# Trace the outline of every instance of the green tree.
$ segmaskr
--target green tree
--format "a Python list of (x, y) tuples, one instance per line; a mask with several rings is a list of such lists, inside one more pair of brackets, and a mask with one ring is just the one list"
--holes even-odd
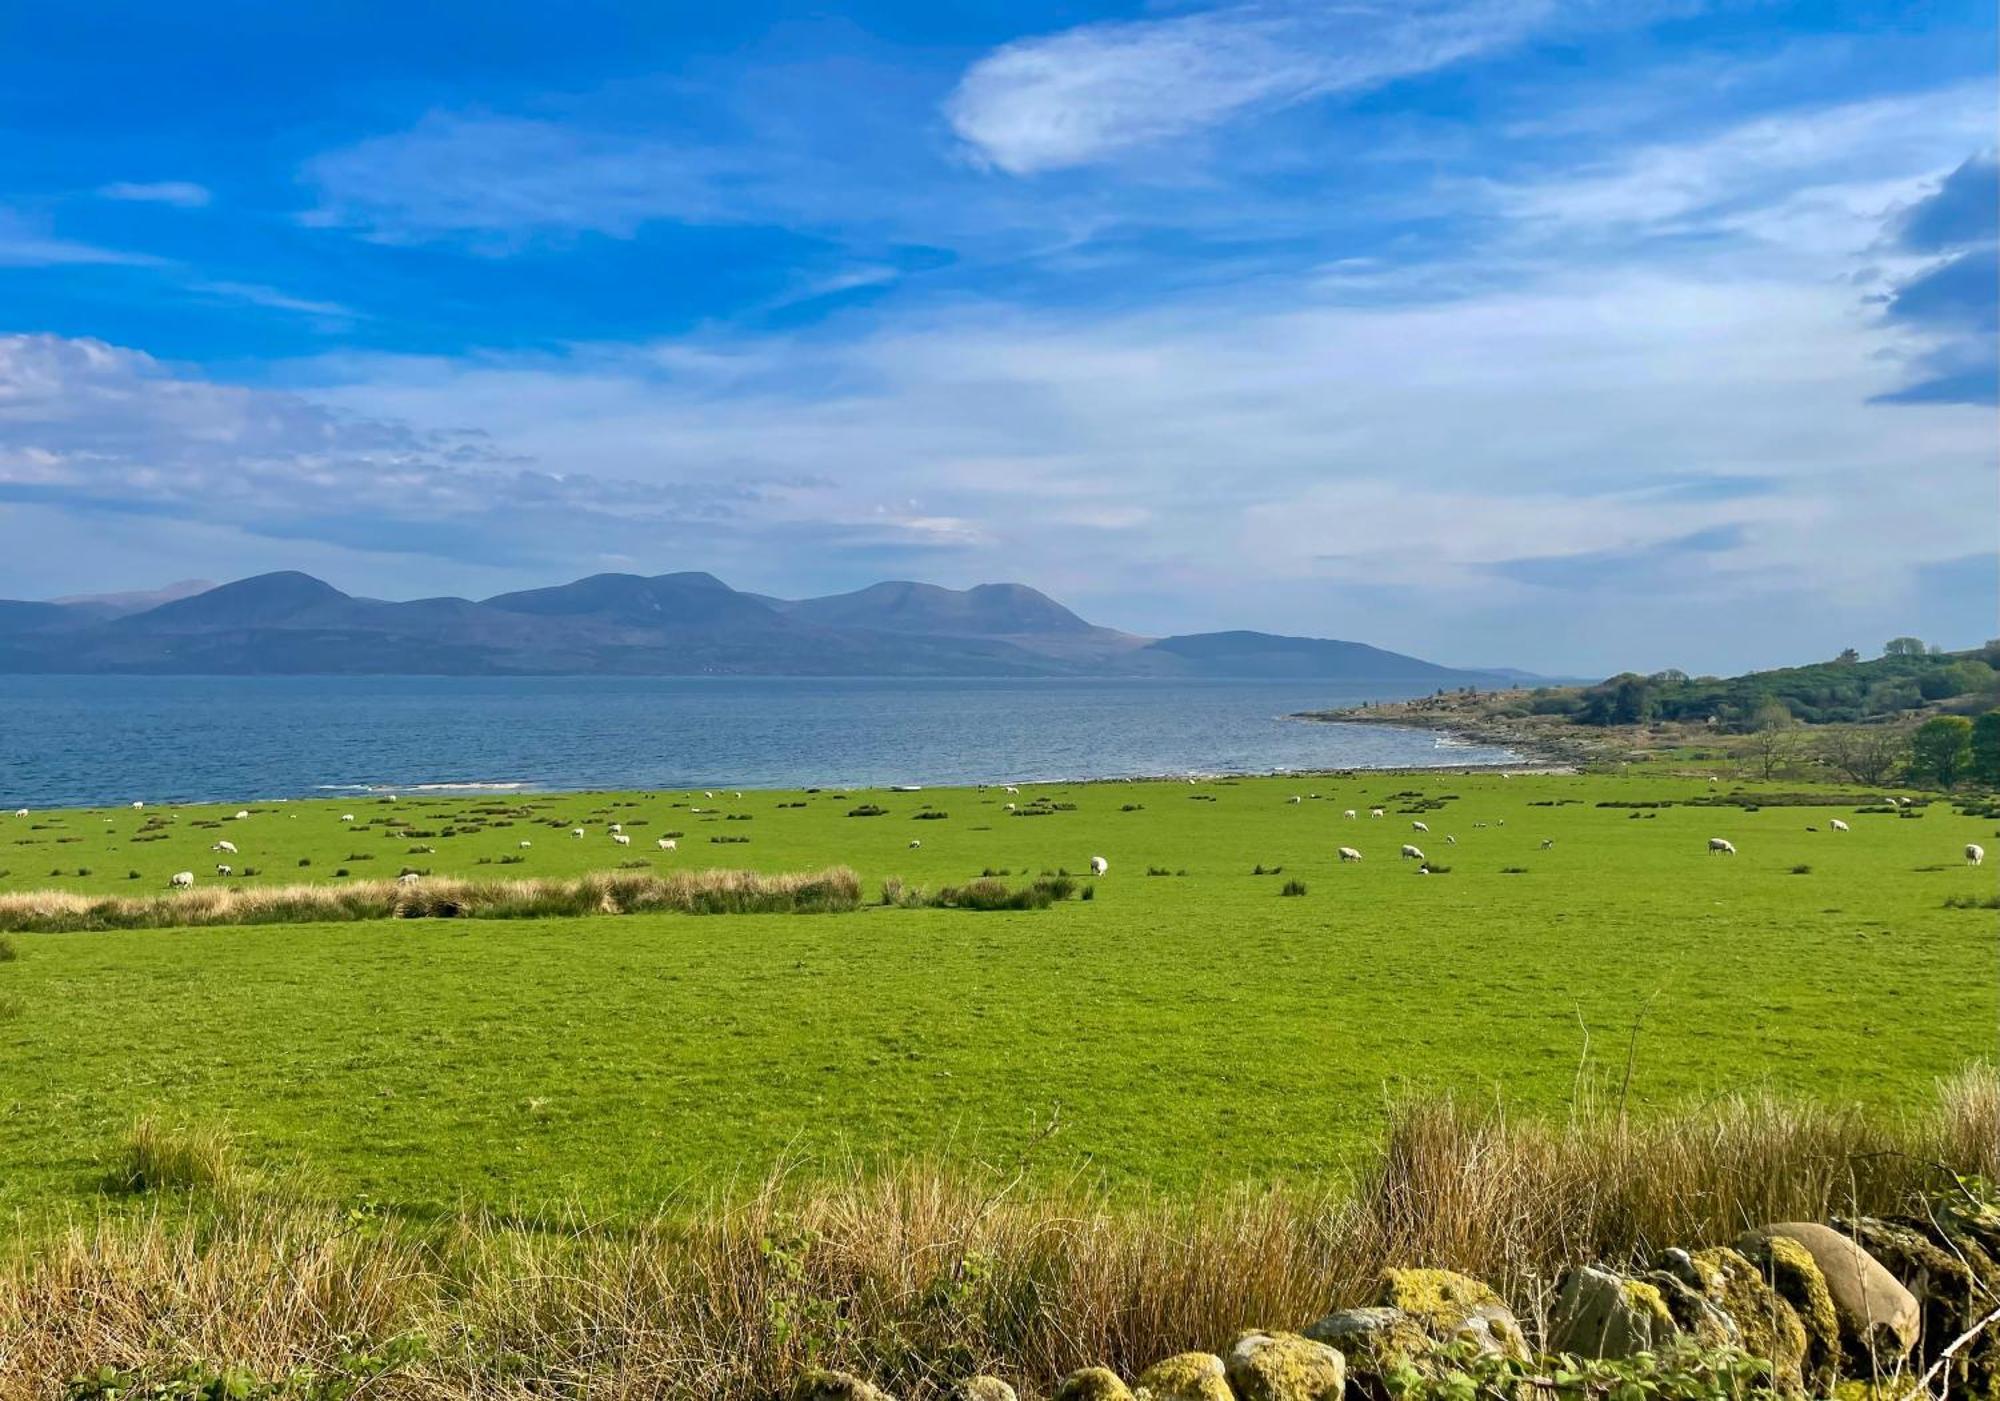
[(1989, 786), (2000, 787), (2000, 708), (1979, 716), (1973, 723), (1970, 739), (1972, 775), (1976, 781)]
[(1853, 665), (1859, 663), (1860, 655), (1856, 649), (1850, 647), (1843, 650), (1836, 658), (1837, 663), (1843, 665)]
[(1948, 789), (1968, 775), (1973, 761), (1973, 722), (1961, 716), (1940, 716), (1927, 721), (1917, 728), (1911, 740), (1910, 770), (1912, 778), (1919, 782), (1931, 782)]
[(1926, 644), (1919, 638), (1908, 636), (1893, 638), (1884, 646), (1883, 655), (1889, 657), (1919, 657), (1927, 655)]

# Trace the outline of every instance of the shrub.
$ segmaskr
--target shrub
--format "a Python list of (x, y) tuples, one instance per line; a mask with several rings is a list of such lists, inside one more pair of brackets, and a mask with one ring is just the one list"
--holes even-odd
[(872, 803), (865, 803), (848, 810), (847, 817), (873, 817), (887, 814), (888, 809)]
[(112, 1188), (133, 1194), (166, 1190), (217, 1190), (233, 1184), (242, 1175), (227, 1133), (216, 1127), (168, 1129), (150, 1114), (135, 1123), (123, 1147), (121, 1157), (111, 1176)]
[(19, 957), (18, 949), (11, 939), (0, 936), (0, 963), (17, 961)]
[(1812, 867), (1808, 864), (1802, 863), (1793, 866), (1790, 870), (1790, 874), (1797, 875), (1806, 875), (1811, 873)]
[(1308, 889), (1305, 883), (1295, 878), (1287, 881), (1281, 890), (1281, 895), (1285, 897), (1299, 897), (1307, 894)]
[(297, 863), (299, 868), (306, 868), (311, 866), (312, 862), (311, 857), (300, 857)]

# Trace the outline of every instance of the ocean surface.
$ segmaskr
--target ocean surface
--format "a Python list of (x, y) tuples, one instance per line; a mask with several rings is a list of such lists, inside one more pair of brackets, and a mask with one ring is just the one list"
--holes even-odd
[(42, 806), (292, 797), (433, 787), (566, 789), (597, 788), (876, 786), (1506, 762), (1517, 757), (1506, 750), (1454, 743), (1426, 731), (1292, 720), (1293, 712), (1386, 697), (1396, 692), (1307, 681), (1225, 681), (708, 678), (128, 677), (0, 676), (0, 806)]

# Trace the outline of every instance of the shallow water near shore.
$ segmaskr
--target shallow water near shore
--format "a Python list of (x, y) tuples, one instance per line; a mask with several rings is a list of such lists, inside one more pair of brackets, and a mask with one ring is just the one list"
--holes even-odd
[(1457, 742), (1423, 730), (1301, 721), (1292, 714), (1408, 693), (1306, 681), (1076, 681), (963, 679), (242, 677), (0, 676), (0, 802), (41, 806), (313, 796), (376, 789), (519, 787), (557, 789), (921, 784), (1502, 763), (1516, 758), (1507, 750)]

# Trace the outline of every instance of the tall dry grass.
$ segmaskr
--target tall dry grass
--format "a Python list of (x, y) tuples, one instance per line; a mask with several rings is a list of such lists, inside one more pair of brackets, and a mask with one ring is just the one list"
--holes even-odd
[(1218, 1347), (1243, 1326), (1300, 1326), (1331, 1307), (1364, 1301), (1387, 1264), (1436, 1264), (1486, 1277), (1534, 1319), (1552, 1277), (1577, 1259), (1635, 1260), (1665, 1245), (1724, 1242), (1757, 1221), (1910, 1209), (1950, 1172), (2000, 1175), (2000, 1077), (1982, 1065), (1947, 1083), (1922, 1111), (1891, 1119), (1762, 1097), (1730, 1100), (1636, 1123), (1592, 1112), (1553, 1126), (1436, 1102), (1399, 1108), (1385, 1144), (1344, 1192), (1234, 1191), (1176, 1204), (1132, 1205), (1079, 1189), (1029, 1191), (1020, 1179), (919, 1167), (877, 1174), (778, 1175), (745, 1199), (690, 1203), (634, 1225), (558, 1216), (527, 1224), (471, 1215), (429, 1222), (361, 1217), (272, 1190), (155, 1194), (138, 1214), (113, 1212), (24, 1243), (0, 1267), (0, 1397), (57, 1397), (64, 1378), (102, 1365), (158, 1377), (194, 1362), (243, 1366), (262, 1378), (368, 1376), (369, 1397), (669, 1397), (724, 1401), (772, 1396), (806, 1365), (845, 1366), (919, 1399), (977, 1371), (994, 1371), (1035, 1394), (1078, 1365), (1103, 1362), (1127, 1374), (1175, 1350)]
[(145, 897), (95, 896), (52, 890), (0, 894), (0, 929), (39, 932), (447, 917), (494, 919), (662, 912), (697, 914), (838, 912), (859, 908), (860, 878), (848, 867), (834, 867), (815, 872), (769, 874), (725, 869), (678, 873), (598, 872), (579, 877), (485, 881), (430, 877), (407, 884), (384, 880), (340, 884), (306, 883), (269, 887), (211, 886)]

